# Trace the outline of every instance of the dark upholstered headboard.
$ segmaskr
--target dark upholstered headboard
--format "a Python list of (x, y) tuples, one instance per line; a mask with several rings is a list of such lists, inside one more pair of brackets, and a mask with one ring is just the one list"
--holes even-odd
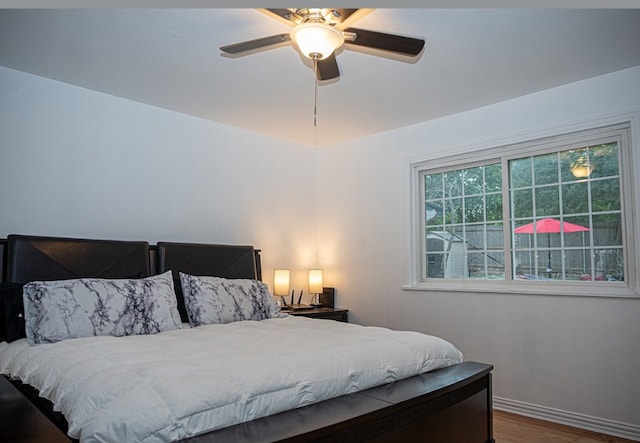
[(60, 280), (82, 278), (97, 278), (120, 279), (143, 278), (147, 276), (172, 270), (179, 312), (183, 321), (188, 321), (178, 273), (182, 272), (194, 275), (207, 275), (228, 278), (244, 278), (261, 280), (261, 267), (259, 251), (250, 246), (240, 246), (209, 244), (160, 242), (154, 246), (145, 241), (117, 241), (19, 235), (9, 235), (6, 240), (0, 240), (0, 263), (2, 270), (0, 281), (12, 282), (21, 284), (36, 280)]
[(149, 244), (144, 241), (112, 241), (17, 235), (9, 235), (5, 241), (0, 242), (3, 246), (2, 275), (5, 281), (0, 285), (0, 339), (10, 341), (24, 337), (24, 309), (22, 299), (22, 284), (37, 280), (63, 280), (81, 278), (107, 278), (111, 279), (142, 278), (150, 276)]
[(142, 278), (150, 275), (149, 244), (144, 241), (123, 241), (79, 239), (15, 235), (8, 235), (6, 246), (6, 281), (24, 283), (36, 280), (56, 280), (80, 278)]
[(206, 275), (227, 278), (240, 278), (259, 279), (258, 270), (253, 246), (239, 246), (208, 244), (159, 242), (157, 246), (158, 264), (158, 272), (162, 273), (168, 270), (188, 273), (192, 275)]
[(188, 321), (179, 275), (180, 272), (198, 276), (213, 276), (234, 279), (244, 278), (261, 280), (261, 275), (258, 257), (252, 246), (242, 246), (188, 243), (158, 242), (157, 247), (158, 273), (162, 273), (169, 270), (173, 272), (174, 285), (177, 296), (179, 313), (184, 321)]

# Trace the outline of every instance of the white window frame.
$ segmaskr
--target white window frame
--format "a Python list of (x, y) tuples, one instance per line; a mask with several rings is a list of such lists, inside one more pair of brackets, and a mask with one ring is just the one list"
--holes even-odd
[[(607, 297), (640, 297), (639, 271), (640, 231), (638, 224), (640, 205), (640, 174), (635, 168), (640, 160), (640, 137), (639, 112), (612, 117), (603, 121), (580, 125), (570, 131), (541, 134), (520, 137), (516, 140), (458, 149), (456, 154), (443, 157), (422, 157), (408, 161), (409, 177), (407, 181), (408, 191), (407, 226), (404, 286), (405, 290), (437, 291), (490, 292)], [(622, 209), (623, 239), (625, 262), (625, 282), (575, 281), (516, 281), (512, 279), (510, 204), (508, 184), (508, 162), (512, 159), (569, 149), (573, 146), (597, 144), (601, 141), (617, 141), (619, 145)], [(433, 173), (488, 164), (501, 161), (503, 174), (503, 218), (504, 222), (505, 280), (459, 279), (423, 279), (425, 240), (424, 180), (420, 176), (426, 171)]]

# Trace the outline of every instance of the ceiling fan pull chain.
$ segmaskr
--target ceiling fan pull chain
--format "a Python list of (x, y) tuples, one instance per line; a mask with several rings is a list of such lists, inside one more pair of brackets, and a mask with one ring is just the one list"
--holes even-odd
[(314, 65), (314, 108), (313, 113), (314, 127), (318, 126), (317, 125), (317, 88), (318, 84), (317, 79), (317, 65), (318, 63), (316, 58), (313, 59)]

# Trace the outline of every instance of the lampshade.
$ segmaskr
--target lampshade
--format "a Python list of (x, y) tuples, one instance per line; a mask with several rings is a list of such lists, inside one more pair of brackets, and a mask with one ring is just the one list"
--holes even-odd
[(279, 296), (283, 296), (288, 295), (289, 291), (290, 283), (290, 269), (274, 269), (274, 295)]
[(318, 294), (323, 293), (323, 271), (320, 269), (309, 269), (309, 294)]
[(339, 47), (344, 43), (344, 38), (342, 32), (329, 25), (321, 23), (309, 22), (295, 26), (291, 29), (290, 34), (291, 39), (298, 47), (303, 55), (311, 59), (321, 60), (328, 57)]

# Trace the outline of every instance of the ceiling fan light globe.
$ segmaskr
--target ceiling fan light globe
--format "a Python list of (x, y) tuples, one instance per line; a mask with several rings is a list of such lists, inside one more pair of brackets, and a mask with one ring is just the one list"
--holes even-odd
[(311, 59), (320, 60), (327, 58), (338, 48), (344, 43), (344, 38), (342, 32), (331, 26), (321, 23), (308, 22), (296, 26), (291, 29), (290, 34), (291, 39), (301, 51), (303, 55)]
[(576, 165), (571, 167), (570, 169), (573, 175), (577, 178), (585, 178), (589, 176), (593, 171), (594, 167), (590, 164), (585, 164), (583, 165)]

